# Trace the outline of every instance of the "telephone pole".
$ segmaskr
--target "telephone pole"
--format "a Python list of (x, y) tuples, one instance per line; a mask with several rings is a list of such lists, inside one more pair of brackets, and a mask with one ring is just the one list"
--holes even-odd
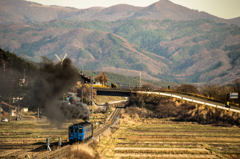
[(2, 103), (2, 99), (1, 98), (0, 105), (0, 122), (1, 120), (1, 115), (2, 105), (1, 101)]
[(141, 73), (140, 76), (140, 86), (138, 87), (141, 87)]
[(82, 88), (81, 93), (82, 91), (81, 96), (82, 102), (83, 104), (83, 86), (82, 84)]
[(28, 69), (24, 69), (24, 81), (25, 79), (25, 71)]
[(4, 72), (4, 80), (5, 78), (5, 64), (3, 64)]
[(11, 94), (9, 92), (9, 122), (11, 122), (11, 106), (10, 108), (11, 102)]
[(92, 104), (91, 102), (92, 106), (92, 114), (93, 112), (93, 76), (92, 74), (92, 79), (91, 83), (92, 83), (91, 87), (92, 93), (91, 91), (92, 95), (91, 93), (92, 99)]

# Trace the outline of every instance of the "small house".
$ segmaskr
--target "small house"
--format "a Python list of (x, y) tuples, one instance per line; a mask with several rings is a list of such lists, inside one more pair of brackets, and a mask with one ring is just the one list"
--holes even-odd
[(22, 107), (21, 112), (28, 112), (28, 108), (23, 108)]

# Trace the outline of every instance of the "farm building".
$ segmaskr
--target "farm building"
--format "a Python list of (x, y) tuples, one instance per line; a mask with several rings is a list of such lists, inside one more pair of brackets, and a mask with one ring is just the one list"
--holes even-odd
[[(17, 114), (17, 107), (15, 106), (10, 105), (10, 108), (11, 116), (16, 116)], [(3, 112), (9, 112), (9, 104), (2, 101), (1, 104), (2, 102), (2, 108)]]

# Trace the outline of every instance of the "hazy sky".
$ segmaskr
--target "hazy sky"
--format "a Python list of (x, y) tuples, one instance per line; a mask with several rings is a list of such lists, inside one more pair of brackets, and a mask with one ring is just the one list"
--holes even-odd
[[(240, 17), (240, 0), (169, 0), (175, 3), (189, 8), (194, 9), (201, 11), (204, 11), (213, 15), (227, 19), (233, 18)], [(29, 1), (36, 2), (45, 5), (51, 5), (66, 6), (73, 7), (81, 9), (93, 7), (97, 6), (106, 7), (107, 7), (118, 4), (128, 4), (136, 6), (142, 6), (144, 7), (152, 4), (158, 1), (159, 0), (27, 0)]]

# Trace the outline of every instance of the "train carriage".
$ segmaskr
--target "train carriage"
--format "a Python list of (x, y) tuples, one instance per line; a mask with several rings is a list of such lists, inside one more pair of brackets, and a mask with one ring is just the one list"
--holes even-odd
[(89, 139), (93, 137), (93, 124), (89, 122), (84, 122), (76, 124), (75, 124), (71, 126), (69, 126), (69, 142), (84, 141)]

